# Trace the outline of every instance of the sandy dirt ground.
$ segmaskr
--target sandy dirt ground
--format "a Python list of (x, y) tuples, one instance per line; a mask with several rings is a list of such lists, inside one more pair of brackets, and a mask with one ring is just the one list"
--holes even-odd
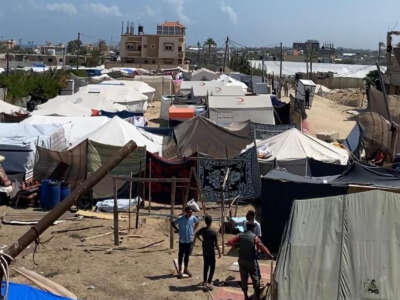
[[(114, 250), (109, 252), (105, 250), (113, 247), (113, 236), (111, 235), (82, 242), (82, 238), (96, 235), (112, 231), (113, 220), (85, 219), (65, 222), (51, 227), (41, 236), (41, 241), (45, 242), (52, 237), (50, 241), (38, 247), (33, 259), (33, 247), (23, 256), (18, 257), (15, 266), (23, 266), (40, 274), (62, 285), (77, 295), (79, 299), (183, 299), (209, 299), (208, 294), (202, 291), (199, 285), (202, 281), (202, 257), (201, 242), (197, 243), (190, 261), (190, 269), (193, 274), (193, 278), (183, 279), (176, 278), (172, 260), (177, 257), (178, 240), (175, 233), (175, 243), (173, 251), (169, 249), (169, 222), (165, 219), (146, 217), (141, 217), (141, 225), (139, 229), (133, 229), (127, 234), (121, 235), (121, 246), (126, 250)], [(217, 266), (214, 278), (220, 281), (227, 281), (229, 285), (234, 287), (239, 291), (238, 281), (232, 281), (235, 272), (226, 270), (238, 257), (225, 256), (221, 259), (217, 259)], [(9, 245), (29, 229), (29, 226), (3, 225), (0, 232), (0, 246)], [(103, 227), (79, 231), (63, 233), (53, 232), (59, 230), (80, 228), (98, 225)], [(33, 284), (11, 270), (11, 281), (15, 282)], [(128, 228), (128, 219), (124, 218), (120, 223), (120, 230)], [(206, 212), (214, 217), (219, 216), (219, 209), (215, 208)], [(142, 247), (163, 239), (162, 243), (149, 248), (139, 249)], [(239, 208), (239, 214), (244, 215), (250, 206)], [(9, 214), (16, 211), (2, 206), (2, 215), (6, 210)], [(158, 209), (156, 213), (168, 213), (168, 209)], [(142, 235), (144, 238), (130, 238), (129, 235)], [(218, 220), (212, 226), (218, 229)], [(23, 211), (31, 212), (31, 208)], [(227, 234), (226, 239), (233, 236)]]

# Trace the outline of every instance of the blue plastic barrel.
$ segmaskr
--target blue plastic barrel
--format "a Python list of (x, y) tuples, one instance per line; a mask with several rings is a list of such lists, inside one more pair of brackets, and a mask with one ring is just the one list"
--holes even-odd
[(48, 185), (50, 181), (51, 180), (46, 179), (41, 181), (40, 190), (40, 204), (43, 209), (48, 209), (48, 203), (47, 199), (48, 195)]
[(51, 181), (48, 186), (48, 209), (52, 209), (60, 202), (61, 192), (61, 186), (60, 182), (52, 181)]
[(63, 201), (66, 197), (70, 195), (71, 192), (69, 186), (65, 184), (62, 184), (61, 186), (61, 190), (60, 201)]

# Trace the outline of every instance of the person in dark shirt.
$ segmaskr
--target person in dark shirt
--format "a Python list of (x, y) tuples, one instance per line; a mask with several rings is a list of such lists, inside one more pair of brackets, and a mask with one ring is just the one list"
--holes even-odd
[(204, 264), (203, 275), (204, 280), (203, 282), (203, 286), (205, 290), (207, 289), (212, 290), (211, 284), (213, 277), (215, 269), (216, 262), (215, 257), (215, 253), (214, 249), (216, 248), (218, 251), (219, 258), (221, 258), (221, 254), (220, 250), (218, 246), (217, 235), (216, 231), (211, 228), (212, 218), (208, 215), (206, 215), (205, 218), (206, 227), (201, 228), (195, 235), (195, 240), (197, 238), (202, 241), (203, 255)]
[(255, 295), (255, 299), (260, 299), (260, 284), (261, 276), (257, 259), (257, 254), (256, 249), (268, 255), (272, 258), (273, 257), (269, 250), (265, 247), (257, 236), (253, 232), (255, 224), (253, 223), (246, 223), (246, 232), (240, 234), (234, 238), (230, 240), (227, 244), (234, 247), (239, 245), (239, 260), (238, 260), (240, 272), (242, 290), (244, 294), (244, 299), (249, 300), (248, 291), (248, 277), (250, 276), (252, 280)]

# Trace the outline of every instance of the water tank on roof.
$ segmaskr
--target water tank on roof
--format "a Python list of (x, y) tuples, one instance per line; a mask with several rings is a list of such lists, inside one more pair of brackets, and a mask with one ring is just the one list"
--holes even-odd
[(50, 49), (52, 48), (48, 49), (47, 50), (47, 54), (50, 55), (55, 56), (56, 54), (56, 53), (55, 49)]
[(138, 35), (143, 35), (144, 31), (144, 27), (141, 25), (139, 25), (138, 28)]

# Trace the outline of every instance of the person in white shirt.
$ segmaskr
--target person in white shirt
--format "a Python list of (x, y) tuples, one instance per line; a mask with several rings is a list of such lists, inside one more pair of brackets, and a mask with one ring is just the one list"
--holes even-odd
[(257, 237), (261, 238), (262, 234), (261, 231), (261, 227), (259, 222), (255, 220), (255, 213), (253, 210), (249, 210), (246, 215), (246, 221), (245, 221), (241, 224), (245, 229), (247, 224), (248, 223), (253, 224), (255, 225), (252, 230), (252, 231)]

